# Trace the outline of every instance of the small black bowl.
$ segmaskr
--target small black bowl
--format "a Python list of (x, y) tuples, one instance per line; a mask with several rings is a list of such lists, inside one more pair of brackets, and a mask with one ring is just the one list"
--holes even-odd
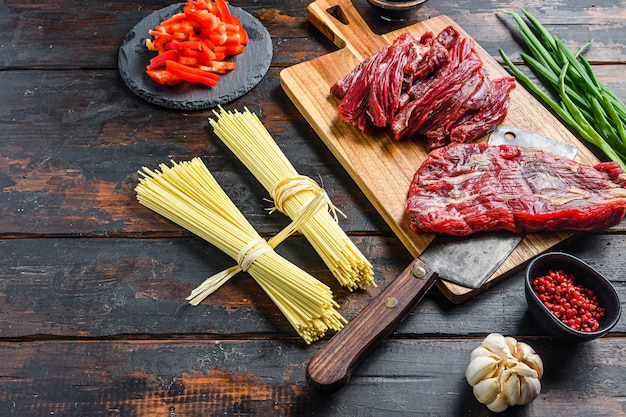
[[(581, 260), (569, 254), (557, 252), (553, 252), (538, 256), (529, 264), (526, 270), (525, 285), (525, 294), (528, 306), (533, 316), (537, 319), (544, 329), (563, 340), (574, 342), (586, 342), (601, 337), (617, 324), (621, 314), (621, 304), (617, 293), (611, 282)], [(600, 329), (593, 332), (585, 332), (573, 329), (556, 317), (542, 302), (533, 289), (532, 282), (535, 278), (546, 275), (551, 270), (561, 270), (575, 277), (575, 282), (593, 290), (597, 296), (599, 305), (605, 309), (605, 315), (600, 320)]]
[(415, 11), (425, 4), (429, 0), (368, 0), (369, 4), (376, 9), (383, 19), (392, 20), (405, 20), (410, 18)]

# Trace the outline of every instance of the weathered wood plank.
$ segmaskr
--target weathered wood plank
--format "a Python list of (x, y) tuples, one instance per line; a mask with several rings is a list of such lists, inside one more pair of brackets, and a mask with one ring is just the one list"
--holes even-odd
[[(29, 3), (10, 0), (2, 2), (0, 17), (0, 26), (15, 29), (0, 33), (0, 67), (5, 68), (116, 68), (118, 48), (126, 35), (136, 23), (153, 11), (172, 4), (172, 1), (94, 2), (86, 4), (76, 0), (61, 0), (54, 3)], [(504, 7), (512, 9), (524, 7), (539, 18), (549, 30), (575, 48), (593, 39), (595, 44), (588, 52), (588, 58), (595, 62), (624, 62), (626, 58), (626, 29), (624, 12), (626, 3), (622, 0), (603, 4), (590, 5), (585, 0), (551, 2), (549, 8), (540, 0), (528, 0)], [(511, 36), (510, 21), (496, 12), (504, 6), (500, 2), (491, 0), (477, 3), (468, 0), (451, 3), (429, 2), (408, 22), (390, 22), (382, 20), (364, 0), (353, 2), (374, 32), (381, 34), (397, 29), (406, 24), (443, 14), (455, 20), (490, 53), (497, 57), (500, 46), (512, 54), (519, 48)], [(311, 1), (303, 0), (285, 2), (281, 0), (266, 1), (262, 6), (252, 0), (237, 0), (232, 5), (243, 8), (259, 19), (266, 27), (272, 36), (275, 49), (274, 65), (285, 66), (309, 60), (318, 55), (332, 51), (334, 47), (306, 23), (306, 7)]]
[[(171, 159), (181, 160), (201, 156), (240, 209), (261, 232), (274, 232), (287, 223), (283, 215), (267, 216), (265, 211), (267, 194), (253, 177), (212, 133), (207, 121), (210, 111), (180, 113), (147, 104), (124, 87), (116, 72), (95, 70), (86, 72), (44, 71), (0, 71), (4, 99), (0, 103), (0, 180), (3, 191), (1, 235), (74, 233), (90, 235), (144, 232), (148, 230), (174, 232), (180, 230), (135, 203), (136, 170), (143, 166), (153, 167)], [(256, 89), (226, 107), (240, 109), (246, 106), (258, 114), (266, 127), (300, 173), (320, 181), (338, 207), (349, 216), (341, 224), (348, 231), (389, 230), (369, 202), (291, 103), (279, 86), (278, 69), (272, 69)], [(626, 84), (620, 81), (622, 66), (602, 66), (598, 74), (621, 97), (626, 98)]]
[[(468, 355), (486, 333), (496, 331), (517, 336), (537, 349), (546, 363), (543, 392), (531, 406), (514, 408), (503, 415), (625, 416), (624, 341), (626, 318), (605, 338), (580, 346), (565, 346), (550, 339), (528, 316), (521, 286), (522, 272), (464, 304), (454, 305), (434, 288), (390, 337), (364, 361), (347, 387), (331, 395), (311, 391), (306, 385), (305, 370), (308, 359), (324, 341), (307, 347), (248, 275), (239, 275), (196, 309), (187, 305), (183, 297), (205, 277), (233, 264), (227, 256), (138, 205), (134, 199), (135, 169), (174, 159), (202, 156), (236, 203), (260, 232), (269, 237), (288, 222), (278, 214), (266, 217), (265, 192), (209, 131), (205, 112), (175, 112), (149, 105), (127, 90), (117, 74), (117, 51), (125, 35), (140, 19), (172, 1), (91, 2), (64, 0), (45, 3), (5, 0), (0, 2), (0, 173), (0, 414), (4, 416), (195, 416), (218, 415), (280, 416), (488, 416), (486, 408), (476, 402), (463, 377)], [(300, 172), (322, 181), (334, 202), (350, 217), (341, 223), (374, 265), (379, 288), (393, 280), (411, 258), (288, 99), (277, 82), (280, 69), (336, 50), (335, 46), (307, 23), (306, 0), (231, 1), (259, 18), (273, 36), (274, 56), (271, 70), (258, 87), (228, 107), (248, 107), (257, 113)], [(529, 9), (572, 48), (594, 38), (595, 42), (585, 54), (601, 77), (626, 100), (626, 84), (622, 81), (626, 52), (625, 0), (592, 5), (583, 0), (546, 2), (527, 0), (514, 4)], [(448, 14), (497, 59), (500, 46), (515, 58), (521, 48), (496, 12), (503, 2), (462, 0), (454, 3), (429, 2), (415, 19)], [(590, 234), (562, 248), (586, 260), (615, 282), (622, 300), (626, 300), (623, 259), (625, 222), (606, 233)], [(350, 320), (379, 290), (350, 293), (340, 288), (301, 236), (291, 237), (278, 251), (333, 287), (342, 312)], [(413, 22), (383, 22), (363, 0), (353, 1), (375, 33), (385, 33)]]
[[(206, 119), (213, 115), (210, 111), (179, 113), (149, 105), (124, 88), (116, 73), (109, 71), (92, 71), (86, 76), (73, 73), (44, 71), (34, 87), (32, 72), (0, 72), (0, 83), (6, 86), (5, 98), (0, 105), (0, 137), (0, 184), (4, 190), (3, 217), (0, 234), (109, 233), (168, 230), (178, 230), (135, 202), (134, 188), (137, 182), (136, 170), (144, 166), (155, 168), (159, 163), (201, 156), (235, 203), (259, 231), (276, 231), (288, 222), (280, 213), (269, 217), (266, 211), (268, 194), (245, 168), (213, 134)], [(242, 109), (246, 106), (259, 115), (287, 156), (301, 173), (322, 182), (337, 206), (349, 216), (350, 229), (365, 230), (382, 226), (371, 206), (325, 147), (320, 147), (317, 137), (280, 90), (274, 71), (252, 92), (228, 107)], [(264, 100), (269, 95), (276, 96), (276, 101)]]
[[(47, 335), (53, 337), (112, 337), (120, 335), (177, 335), (196, 334), (211, 337), (293, 337), (297, 336), (286, 320), (250, 276), (244, 273), (237, 276), (197, 307), (189, 306), (184, 299), (203, 279), (233, 265), (234, 261), (200, 239), (187, 238), (169, 239), (4, 239), (0, 243), (0, 338), (26, 338)], [(462, 304), (452, 304), (434, 288), (397, 329), (396, 336), (432, 335), (441, 336), (486, 334), (494, 331), (525, 336), (546, 336), (528, 313), (523, 291), (523, 272), (519, 272), (483, 294)], [(351, 293), (339, 286), (305, 240), (296, 235), (277, 248), (281, 254), (332, 288), (343, 315), (350, 320), (383, 288), (397, 276), (412, 259), (396, 238), (371, 236), (355, 238), (355, 242), (373, 264), (378, 288)], [(560, 248), (579, 256), (615, 282), (626, 311), (626, 278), (623, 273), (626, 242), (621, 235), (593, 234)], [(626, 315), (615, 328), (614, 333), (626, 333)]]
[[(338, 392), (330, 394), (314, 391), (306, 385), (305, 372), (306, 363), (316, 347), (273, 341), (184, 340), (176, 341), (56, 341), (0, 343), (0, 412), (5, 416), (112, 416), (181, 416), (188, 417), (212, 415), (279, 416), (443, 416), (462, 415), (489, 416), (488, 410), (476, 401), (463, 375), (470, 353), (480, 343), (479, 339), (437, 340), (418, 339), (386, 341), (358, 368), (349, 384)], [(546, 367), (540, 396), (528, 406), (511, 408), (506, 414), (528, 416), (565, 415), (575, 417), (624, 415), (623, 394), (626, 390), (625, 363), (619, 360), (626, 354), (626, 348), (620, 339), (605, 338), (580, 346), (565, 346), (543, 339), (521, 339), (532, 345), (542, 357)]]

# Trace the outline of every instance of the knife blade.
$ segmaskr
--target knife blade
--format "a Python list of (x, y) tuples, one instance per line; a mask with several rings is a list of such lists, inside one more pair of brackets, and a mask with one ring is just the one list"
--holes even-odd
[[(363, 358), (381, 341), (390, 334), (393, 330), (423, 297), (438, 278), (462, 277), (457, 282), (479, 285), (480, 280), (486, 280), (507, 257), (523, 237), (512, 234), (493, 233), (477, 235), (468, 239), (448, 236), (437, 236), (424, 252), (407, 266), (403, 272), (384, 289), (367, 305), (341, 330), (334, 335), (311, 359), (308, 364), (306, 374), (309, 384), (318, 389), (331, 390), (336, 389), (344, 385)], [(489, 144), (511, 143), (537, 147), (547, 150), (557, 149), (561, 145), (553, 145), (553, 140), (518, 129), (510, 127), (503, 127), (493, 132)], [(559, 151), (573, 158), (577, 151), (575, 147), (568, 145)], [(480, 278), (472, 280), (462, 279), (476, 273)], [(437, 254), (432, 256), (431, 251)]]
[[(439, 234), (419, 257), (438, 272), (439, 278), (468, 288), (476, 289), (482, 287), (523, 239), (525, 235), (505, 232), (494, 232), (462, 237)], [(508, 126), (503, 126), (492, 132), (488, 141), (490, 145), (509, 144), (519, 146), (539, 148), (571, 159), (575, 158), (578, 150), (575, 146), (548, 138), (522, 129)]]

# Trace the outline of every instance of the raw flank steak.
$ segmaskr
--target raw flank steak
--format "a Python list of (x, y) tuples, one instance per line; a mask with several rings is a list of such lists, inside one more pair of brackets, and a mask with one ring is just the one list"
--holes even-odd
[(479, 232), (504, 230), (512, 232), (565, 231), (590, 231), (603, 229), (619, 223), (623, 219), (626, 209), (626, 175), (616, 162), (604, 162), (591, 167), (543, 150), (509, 145), (490, 146), (484, 143), (453, 144), (432, 151), (416, 172), (410, 187), (405, 207), (413, 229), (417, 232), (430, 232), (464, 236)]
[(427, 32), (418, 39), (407, 33), (401, 35), (389, 46), (364, 60), (348, 74), (331, 86), (331, 94), (340, 99), (337, 111), (343, 120), (354, 124), (365, 133), (370, 134), (386, 127), (390, 128), (395, 140), (418, 135), (426, 136), (430, 150), (452, 143), (470, 142), (485, 135), (495, 128), (506, 116), (509, 103), (509, 93), (516, 86), (514, 77), (506, 77), (490, 80), (471, 38), (461, 38), (457, 30), (449, 25), (436, 36), (431, 32)]

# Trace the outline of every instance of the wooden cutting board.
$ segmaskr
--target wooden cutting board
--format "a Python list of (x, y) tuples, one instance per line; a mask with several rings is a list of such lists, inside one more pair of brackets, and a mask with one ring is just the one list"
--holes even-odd
[[(426, 141), (418, 139), (395, 141), (387, 131), (374, 135), (365, 135), (352, 125), (341, 120), (337, 111), (338, 100), (329, 94), (331, 85), (348, 73), (361, 61), (392, 43), (400, 34), (408, 32), (417, 37), (428, 31), (437, 33), (451, 24), (465, 37), (470, 37), (459, 25), (447, 16), (440, 16), (382, 35), (373, 33), (349, 0), (317, 0), (308, 6), (309, 20), (338, 46), (339, 50), (283, 70), (280, 75), (281, 84), (287, 94), (323, 141), (348, 172), (412, 255), (418, 257), (434, 238), (434, 234), (417, 234), (413, 232), (404, 211), (404, 205), (414, 173), (427, 156)], [(557, 119), (536, 99), (519, 84), (512, 92), (508, 114), (503, 124), (531, 131), (554, 139), (573, 144), (579, 148), (578, 161), (592, 165), (598, 162), (597, 158)], [(527, 235), (481, 289), (470, 289), (442, 280), (437, 281), (439, 288), (452, 302), (461, 302), (485, 290), (517, 269), (530, 259), (571, 236), (566, 233), (541, 233)], [(491, 78), (498, 78), (510, 74), (477, 43), (476, 48)]]

